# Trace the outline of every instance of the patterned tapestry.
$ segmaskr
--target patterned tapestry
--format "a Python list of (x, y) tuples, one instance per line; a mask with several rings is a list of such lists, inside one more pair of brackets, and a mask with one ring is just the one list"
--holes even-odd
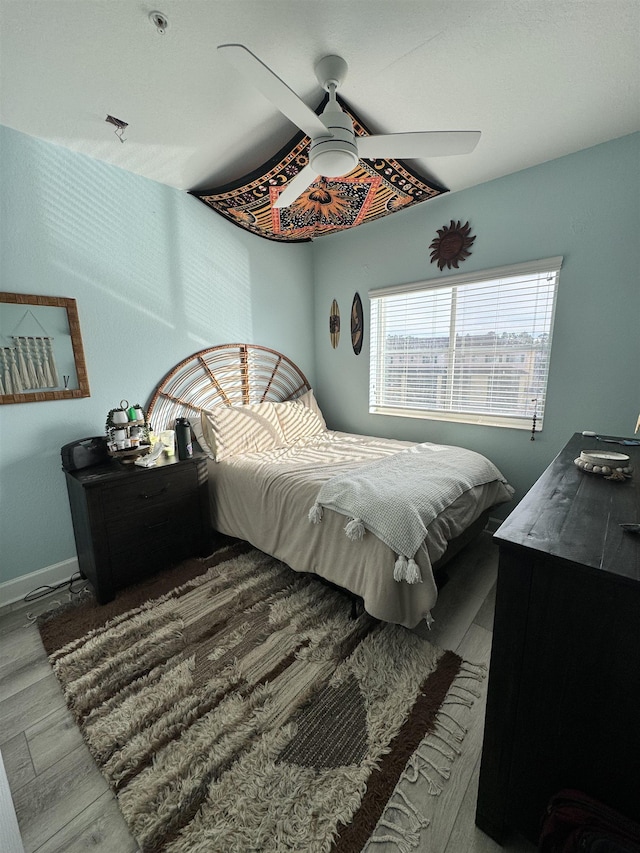
[[(403, 162), (394, 159), (360, 160), (356, 168), (344, 176), (333, 178), (320, 177), (288, 208), (274, 208), (273, 204), (286, 185), (308, 162), (309, 138), (301, 130), (290, 142), (261, 167), (245, 177), (223, 186), (205, 191), (191, 191), (193, 195), (242, 228), (267, 239), (285, 242), (301, 242), (347, 229), (382, 217), (445, 193), (447, 189), (421, 176)], [(353, 119), (356, 137), (371, 134), (343, 100), (339, 99), (342, 107)], [(326, 96), (315, 112), (320, 114), (327, 101)]]

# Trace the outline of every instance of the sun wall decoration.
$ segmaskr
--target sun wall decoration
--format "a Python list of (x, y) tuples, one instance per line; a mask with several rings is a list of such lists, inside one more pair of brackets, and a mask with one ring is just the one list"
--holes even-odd
[(475, 235), (470, 235), (470, 226), (468, 221), (463, 225), (458, 221), (451, 220), (450, 225), (437, 230), (438, 237), (433, 240), (429, 247), (432, 251), (430, 258), (431, 263), (437, 261), (438, 269), (443, 270), (445, 266), (449, 269), (458, 267), (458, 265), (471, 255), (470, 248), (476, 239)]
[[(310, 138), (300, 132), (274, 156), (254, 172), (229, 184), (208, 190), (192, 190), (192, 194), (233, 223), (264, 238), (284, 242), (301, 242), (357, 226), (393, 213), (447, 192), (446, 188), (420, 175), (402, 161), (391, 159), (359, 160), (357, 166), (346, 175), (335, 178), (319, 177), (290, 207), (274, 208), (274, 203), (287, 184), (307, 165)], [(341, 106), (353, 118), (356, 136), (366, 136), (371, 134), (350, 108), (340, 99)], [(316, 110), (319, 115), (327, 101), (326, 96)]]

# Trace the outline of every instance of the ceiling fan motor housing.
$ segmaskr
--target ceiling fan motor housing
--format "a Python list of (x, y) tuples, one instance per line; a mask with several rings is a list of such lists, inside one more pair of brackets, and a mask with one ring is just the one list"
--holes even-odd
[(318, 175), (330, 177), (342, 176), (353, 170), (358, 162), (358, 151), (351, 118), (337, 106), (337, 108), (330, 102), (321, 115), (321, 119), (333, 135), (325, 137), (321, 136), (313, 139), (309, 151), (309, 162), (311, 166)]

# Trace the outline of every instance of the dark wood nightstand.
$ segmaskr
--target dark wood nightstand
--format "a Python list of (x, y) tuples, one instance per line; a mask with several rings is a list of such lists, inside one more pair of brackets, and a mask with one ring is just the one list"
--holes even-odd
[(117, 461), (72, 472), (65, 472), (80, 570), (94, 588), (98, 602), (103, 604), (113, 599), (116, 590), (188, 557), (205, 554), (211, 541), (207, 461), (205, 454), (196, 454), (183, 462), (176, 457), (161, 456), (155, 467), (145, 469), (134, 464), (123, 464)]

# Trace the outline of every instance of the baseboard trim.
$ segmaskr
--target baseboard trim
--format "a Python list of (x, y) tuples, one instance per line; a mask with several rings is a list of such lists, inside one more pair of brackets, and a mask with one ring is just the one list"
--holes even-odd
[(22, 601), (26, 595), (39, 587), (46, 586), (54, 586), (67, 580), (75, 573), (79, 572), (78, 559), (74, 557), (8, 581), (0, 583), (0, 608), (18, 601)]

